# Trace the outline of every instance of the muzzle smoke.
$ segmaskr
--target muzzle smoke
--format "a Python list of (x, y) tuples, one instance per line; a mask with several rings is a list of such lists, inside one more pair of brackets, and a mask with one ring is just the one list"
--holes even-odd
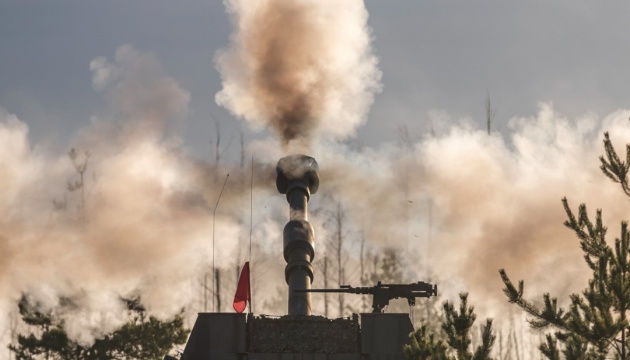
[(341, 139), (352, 135), (357, 127), (364, 121), (375, 92), (380, 89), (380, 72), (370, 46), (370, 33), (367, 24), (368, 15), (362, 1), (272, 0), (255, 1), (247, 0), (230, 0), (225, 3), (232, 15), (234, 30), (231, 47), (217, 55), (217, 66), (223, 77), (223, 90), (216, 95), (217, 103), (229, 109), (235, 116), (245, 119), (257, 128), (272, 128), (285, 148), (292, 141), (299, 148), (309, 148), (313, 139), (323, 136)]

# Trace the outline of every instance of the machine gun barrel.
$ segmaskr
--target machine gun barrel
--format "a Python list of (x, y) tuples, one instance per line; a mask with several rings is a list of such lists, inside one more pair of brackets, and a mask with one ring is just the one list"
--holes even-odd
[(370, 294), (373, 298), (373, 312), (378, 313), (383, 312), (384, 307), (389, 304), (390, 300), (398, 298), (406, 298), (410, 306), (415, 305), (415, 298), (422, 297), (428, 298), (437, 295), (437, 285), (430, 284), (425, 282), (420, 282), (408, 284), (383, 284), (379, 281), (375, 287), (353, 287), (349, 285), (343, 285), (336, 289), (305, 289), (293, 290), (297, 292), (336, 293)]
[(309, 292), (314, 293), (351, 293), (351, 292), (345, 289), (298, 289), (294, 290), (294, 292), (299, 293)]

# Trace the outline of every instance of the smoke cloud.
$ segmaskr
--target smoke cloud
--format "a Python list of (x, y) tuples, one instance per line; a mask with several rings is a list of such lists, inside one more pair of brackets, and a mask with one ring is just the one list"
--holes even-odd
[(424, 136), (417, 141), (399, 146), (391, 144), (378, 149), (351, 150), (343, 146), (322, 145), (313, 153), (320, 165), (321, 190), (312, 201), (325, 192), (343, 203), (349, 223), (345, 225), (348, 237), (354, 239), (355, 255), (360, 235), (367, 238), (368, 243), (405, 249), (408, 263), (407, 274), (411, 280), (431, 278), (440, 283), (441, 293), (454, 300), (458, 292), (469, 291), (478, 309), (493, 315), (498, 304), (506, 303), (497, 269), (505, 268), (514, 280), (526, 279), (530, 296), (551, 292), (561, 297), (585, 288), (588, 269), (584, 266), (578, 240), (571, 231), (563, 226), (566, 216), (560, 200), (566, 196), (574, 209), (581, 203), (586, 203), (593, 216), (596, 208), (603, 208), (611, 242), (617, 236), (619, 222), (626, 219), (630, 207), (618, 187), (600, 172), (598, 158), (603, 152), (603, 131), (610, 131), (619, 149), (623, 150), (630, 135), (628, 124), (629, 110), (620, 110), (602, 118), (590, 114), (577, 119), (566, 119), (551, 104), (542, 103), (536, 116), (511, 119), (509, 137), (496, 133), (489, 135), (466, 120), (453, 124), (442, 133)]
[(358, 126), (363, 123), (375, 92), (380, 89), (380, 72), (370, 46), (370, 33), (367, 23), (368, 15), (362, 0), (339, 1), (295, 0), (266, 0), (262, 1), (230, 0), (226, 2), (235, 27), (230, 48), (218, 54), (216, 62), (223, 79), (223, 90), (216, 95), (217, 103), (227, 108), (237, 117), (243, 118), (257, 128), (271, 128), (286, 147), (293, 140), (297, 148), (308, 148), (312, 140), (321, 136), (342, 139), (352, 135)]
[[(435, 281), (446, 298), (455, 299), (458, 292), (467, 290), (481, 317), (491, 315), (496, 304), (505, 302), (497, 270), (504, 267), (514, 279), (526, 279), (531, 295), (547, 291), (560, 296), (583, 289), (587, 275), (576, 237), (561, 224), (566, 219), (560, 201), (565, 195), (573, 206), (586, 202), (592, 212), (603, 207), (610, 238), (615, 236), (618, 222), (627, 218), (630, 206), (617, 187), (601, 174), (597, 157), (602, 153), (602, 133), (608, 130), (619, 150), (630, 139), (629, 110), (620, 110), (603, 117), (592, 114), (569, 120), (545, 102), (534, 116), (511, 118), (509, 134), (487, 133), (468, 119), (451, 121), (447, 111), (439, 111), (438, 134), (420, 134), (416, 140), (373, 148), (356, 149), (335, 141), (350, 136), (363, 121), (381, 77), (370, 49), (367, 14), (361, 1), (257, 1), (233, 0), (226, 3), (236, 26), (231, 48), (219, 54), (216, 61), (225, 81), (216, 101), (257, 128), (271, 127), (286, 147), (307, 149), (320, 165), (320, 188), (311, 198), (309, 208), (316, 235), (316, 258), (321, 258), (336, 229), (330, 223), (338, 202), (345, 214), (344, 225), (347, 282), (357, 286), (360, 241), (375, 252), (387, 245), (404, 249), (407, 279)], [(28, 294), (44, 308), (54, 308), (64, 296), (77, 305), (63, 314), (72, 337), (86, 342), (126, 321), (117, 297), (140, 294), (150, 313), (164, 317), (178, 313), (184, 306), (192, 313), (200, 310), (200, 275), (208, 271), (211, 258), (221, 270), (233, 269), (245, 255), (249, 229), (249, 169), (226, 165), (210, 165), (191, 156), (174, 132), (186, 114), (191, 95), (169, 76), (153, 56), (126, 45), (119, 48), (112, 60), (101, 56), (90, 62), (93, 88), (106, 98), (110, 110), (91, 119), (91, 125), (77, 132), (69, 147), (78, 149), (75, 161), (30, 141), (26, 123), (0, 109), (0, 315), (0, 337), (7, 338), (11, 321), (9, 315), (22, 294)], [(275, 191), (274, 165), (287, 149), (280, 149), (274, 139), (248, 143), (247, 155), (256, 154), (252, 199), (254, 255), (252, 260), (255, 312), (280, 311), (286, 304), (273, 305), (275, 286), (284, 284), (281, 231), (289, 216), (286, 200)], [(226, 173), (231, 175), (213, 226), (213, 214)], [(76, 168), (87, 160), (83, 187), (70, 191), (67, 186), (81, 180)], [(233, 294), (234, 283), (224, 287), (223, 294)], [(320, 272), (314, 286), (322, 286)]]
[[(217, 268), (228, 266), (228, 257), (213, 254), (212, 237), (212, 214), (226, 171), (200, 162), (189, 156), (176, 135), (169, 135), (169, 129), (186, 115), (190, 94), (168, 75), (153, 56), (126, 45), (117, 50), (112, 61), (101, 56), (90, 63), (95, 90), (101, 92), (110, 105), (109, 110), (92, 119), (92, 125), (77, 132), (70, 146), (76, 149), (74, 162), (65, 154), (58, 154), (30, 142), (27, 124), (2, 109), (0, 113), (0, 185), (3, 190), (0, 196), (0, 338), (7, 340), (18, 300), (25, 293), (44, 310), (55, 308), (62, 299), (70, 299), (74, 306), (60, 314), (73, 338), (86, 342), (126, 321), (126, 312), (120, 306), (119, 296), (140, 295), (149, 312), (159, 317), (171, 316), (190, 306), (198, 312), (199, 275), (209, 268), (214, 256)], [(233, 186), (222, 195), (226, 204), (216, 214), (216, 247), (223, 254), (235, 253), (242, 232), (241, 209), (234, 205), (241, 191)], [(237, 179), (240, 170), (230, 168)], [(262, 168), (258, 178), (267, 179)]]
[[(85, 202), (81, 190), (66, 191), (66, 183), (78, 181), (77, 170), (65, 154), (58, 155), (30, 142), (26, 124), (4, 110), (0, 115), (0, 141), (6, 145), (0, 155), (0, 285), (1, 333), (7, 336), (11, 312), (20, 296), (26, 292), (45, 308), (54, 308), (63, 296), (77, 305), (63, 313), (71, 336), (86, 342), (126, 321), (123, 310), (119, 308), (117, 297), (140, 294), (152, 315), (171, 316), (183, 308), (200, 311), (200, 275), (207, 271), (214, 252), (217, 267), (228, 271), (236, 265), (234, 259), (245, 259), (245, 240), (249, 232), (249, 171), (233, 166), (211, 166), (188, 155), (180, 141), (165, 130), (186, 112), (189, 94), (164, 72), (153, 57), (126, 45), (118, 50), (113, 60), (98, 58), (91, 63), (94, 87), (110, 102), (111, 111), (93, 119), (91, 126), (78, 132), (72, 146), (80, 150), (76, 161), (83, 162), (85, 149), (90, 151), (85, 179)], [(617, 224), (630, 210), (619, 189), (599, 172), (597, 158), (602, 152), (602, 133), (608, 130), (619, 149), (630, 137), (629, 110), (621, 110), (603, 117), (590, 114), (577, 119), (567, 119), (549, 104), (543, 103), (535, 116), (510, 119), (510, 134), (488, 134), (467, 120), (451, 121), (447, 112), (440, 112), (443, 131), (401, 144), (385, 144), (379, 148), (356, 149), (333, 141), (315, 143), (310, 154), (319, 162), (321, 185), (309, 204), (311, 220), (316, 230), (316, 258), (321, 258), (336, 230), (330, 223), (337, 203), (343, 204), (347, 283), (358, 284), (359, 243), (364, 239), (367, 248), (377, 252), (385, 245), (406, 249), (402, 262), (408, 281), (427, 280), (437, 282), (444, 297), (454, 299), (459, 291), (468, 291), (481, 316), (493, 315), (497, 304), (505, 303), (497, 270), (504, 267), (514, 279), (527, 279), (531, 295), (549, 291), (560, 296), (583, 289), (587, 275), (575, 236), (561, 224), (566, 219), (559, 200), (566, 195), (573, 206), (586, 202), (592, 211), (601, 207), (613, 238)], [(256, 312), (282, 313), (283, 303), (273, 303), (283, 285), (281, 231), (289, 216), (285, 199), (274, 190), (274, 166), (282, 152), (271, 139), (249, 143), (248, 153), (256, 155), (253, 189), (253, 237), (254, 242), (253, 277)], [(216, 218), (216, 243), (212, 246), (212, 215), (226, 173), (231, 175)], [(316, 270), (315, 286), (322, 286), (321, 268)], [(234, 285), (228, 280), (223, 292), (228, 298)], [(154, 70), (140, 75), (129, 69), (135, 67)]]

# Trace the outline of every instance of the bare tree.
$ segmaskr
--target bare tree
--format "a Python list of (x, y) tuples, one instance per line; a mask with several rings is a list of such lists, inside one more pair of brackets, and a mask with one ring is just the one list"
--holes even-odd
[(215, 311), (220, 312), (221, 312), (221, 276), (220, 269), (216, 267), (215, 272), (216, 293), (215, 294), (217, 307)]
[[(323, 273), (324, 289), (328, 289), (328, 257), (326, 253), (324, 254), (323, 263)], [(328, 293), (324, 293), (324, 313), (325, 317), (328, 317), (329, 313), (329, 300)]]
[[(215, 134), (214, 149), (215, 165), (218, 165), (220, 161), (221, 153), (220, 147), (221, 141), (221, 135), (220, 124), (219, 122), (215, 120), (214, 122), (215, 128)], [(211, 145), (212, 144), (212, 140), (210, 140)]]
[(222, 146), (222, 136), (220, 122), (213, 117), (214, 121), (215, 134), (214, 135), (214, 141), (211, 137), (209, 140), (210, 145), (213, 147), (212, 154), (214, 158), (214, 165), (217, 166), (220, 164), (221, 158), (223, 154), (230, 146), (234, 137), (230, 136), (226, 145)]
[[(344, 224), (346, 215), (341, 201), (335, 199), (329, 195), (324, 195), (322, 200), (331, 205), (328, 207), (322, 207), (312, 211), (312, 215), (320, 216), (325, 222), (324, 228), (335, 229), (322, 240), (324, 250), (318, 264), (317, 268), (322, 270), (323, 288), (329, 288), (336, 283), (338, 286), (345, 285), (346, 277), (345, 270), (347, 257), (344, 251), (344, 245), (345, 237)], [(345, 301), (343, 293), (339, 293), (337, 299), (339, 317), (343, 316), (343, 312), (346, 307)], [(334, 297), (324, 293), (324, 313), (327, 317), (330, 312), (330, 298)]]
[(496, 109), (492, 107), (490, 96), (488, 91), (487, 94), (485, 104), (486, 119), (487, 125), (487, 134), (490, 135), (491, 131), (491, 124), (495, 117), (496, 113)]
[(74, 182), (68, 181), (68, 190), (70, 191), (81, 190), (81, 197), (80, 208), (82, 212), (85, 210), (85, 182), (84, 175), (87, 169), (89, 159), (91, 155), (88, 151), (85, 151), (83, 156), (84, 157), (80, 158), (77, 151), (73, 148), (67, 153), (72, 162), (76, 171), (80, 178)]
[(397, 141), (403, 153), (401, 159), (403, 163), (403, 174), (399, 177), (399, 181), (401, 181), (401, 191), (404, 214), (403, 213), (405, 228), (405, 249), (408, 250), (410, 235), (410, 230), (409, 226), (410, 222), (410, 206), (413, 202), (410, 198), (410, 189), (411, 185), (410, 176), (410, 164), (414, 163), (410, 161), (413, 155), (412, 150), (414, 144), (414, 140), (410, 133), (409, 128), (405, 125), (398, 126), (398, 134)]
[[(336, 232), (335, 233), (335, 242), (334, 242), (337, 264), (337, 278), (339, 286), (344, 285), (345, 281), (345, 269), (344, 264), (345, 262), (343, 254), (343, 245), (344, 241), (343, 226), (345, 218), (345, 212), (341, 203), (342, 202), (337, 202), (337, 205), (335, 215)], [(343, 317), (344, 303), (344, 293), (339, 293), (338, 299), (339, 311), (339, 317)]]
[(400, 147), (406, 150), (410, 150), (413, 145), (414, 139), (413, 141), (412, 136), (407, 125), (400, 125), (397, 129), (397, 142)]
[(208, 283), (208, 279), (211, 273), (211, 269), (209, 270), (208, 270), (203, 273), (202, 286), (202, 296), (203, 308), (203, 312), (207, 312), (208, 310), (208, 298), (212, 291), (211, 288)]
[[(86, 192), (86, 183), (85, 174), (88, 167), (89, 159), (91, 155), (89, 151), (85, 151), (82, 155), (73, 148), (68, 152), (68, 156), (72, 163), (76, 173), (78, 176), (78, 180), (68, 180), (66, 186), (66, 192), (79, 192), (79, 199), (77, 207), (77, 217), (80, 223), (84, 226), (87, 219), (86, 214), (86, 203), (88, 195)], [(64, 193), (63, 200), (52, 199), (52, 202), (54, 210), (59, 211), (66, 211), (68, 208), (68, 204), (67, 193)]]
[[(365, 234), (361, 231), (360, 252), (360, 285), (363, 287), (367, 285), (367, 277), (365, 263), (365, 249), (366, 239)], [(367, 301), (367, 295), (363, 294), (361, 297), (361, 311), (366, 312), (368, 308)]]
[(239, 129), (238, 132), (239, 132), (240, 148), (240, 168), (243, 169), (244, 169), (245, 163), (245, 148), (244, 133), (242, 129)]

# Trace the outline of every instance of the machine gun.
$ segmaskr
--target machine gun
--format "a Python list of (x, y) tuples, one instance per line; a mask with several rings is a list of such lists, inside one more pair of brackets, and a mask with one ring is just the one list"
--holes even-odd
[(388, 306), (390, 300), (400, 298), (406, 298), (410, 306), (414, 306), (416, 297), (424, 297), (428, 298), (432, 296), (437, 296), (437, 285), (433, 285), (425, 282), (420, 281), (416, 283), (406, 284), (383, 284), (379, 281), (374, 287), (353, 287), (349, 285), (343, 285), (338, 289), (296, 289), (295, 292), (310, 292), (333, 293), (342, 293), (365, 294), (373, 295), (372, 313), (382, 313), (385, 306)]

